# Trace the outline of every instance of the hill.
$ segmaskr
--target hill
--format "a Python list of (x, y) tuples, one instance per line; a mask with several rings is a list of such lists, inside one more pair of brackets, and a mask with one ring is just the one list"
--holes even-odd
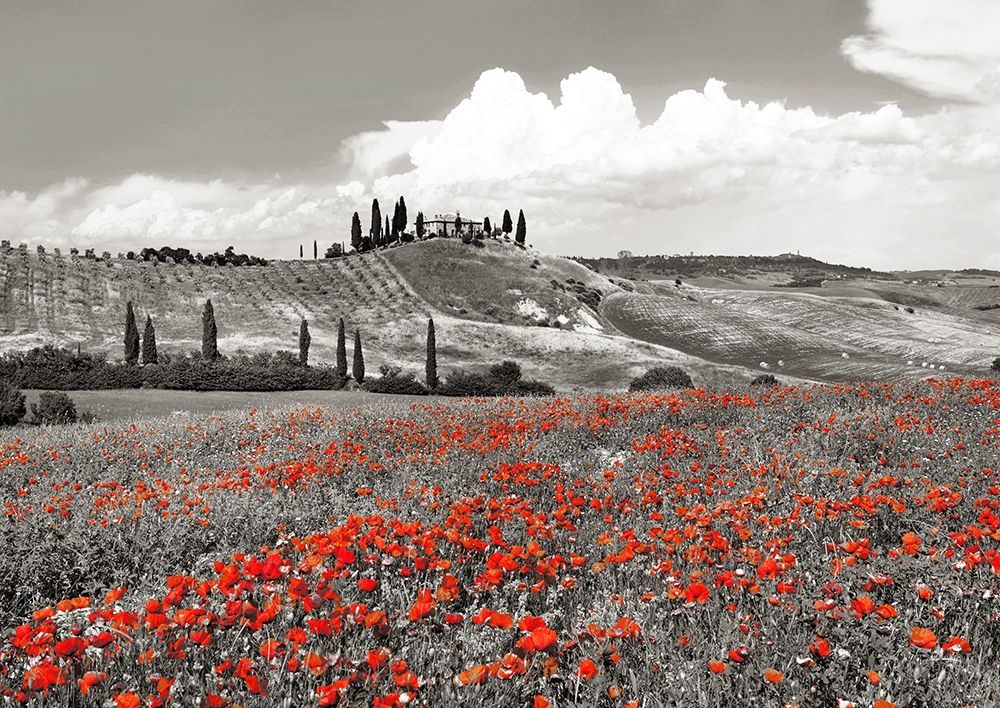
[(90, 258), (14, 248), (0, 253), (0, 345), (5, 349), (25, 349), (46, 343), (121, 356), (125, 303), (133, 300), (141, 323), (147, 314), (153, 318), (161, 351), (183, 352), (200, 348), (202, 303), (213, 300), (222, 353), (295, 350), (300, 318), (309, 319), (312, 336), (312, 362), (334, 361), (337, 322), (342, 316), (349, 330), (361, 329), (368, 371), (375, 373), (382, 362), (422, 371), (427, 317), (435, 317), (440, 372), (512, 358), (521, 362), (527, 375), (542, 378), (567, 391), (621, 388), (643, 368), (656, 363), (676, 363), (687, 367), (702, 380), (746, 380), (749, 373), (734, 367), (720, 367), (657, 345), (625, 337), (606, 325), (599, 314), (599, 297), (618, 288), (580, 265), (560, 258), (531, 254), (508, 243), (491, 241), (479, 248), (450, 239), (436, 239), (391, 249), (327, 260), (272, 261), (269, 265), (240, 267)]
[(375, 373), (383, 362), (422, 372), (427, 317), (435, 317), (441, 373), (511, 358), (521, 362), (527, 375), (547, 380), (563, 391), (622, 389), (631, 377), (653, 364), (679, 364), (694, 373), (696, 383), (746, 383), (764, 365), (787, 377), (830, 381), (927, 376), (931, 371), (983, 375), (1000, 351), (1000, 282), (991, 273), (876, 274), (849, 268), (817, 283), (785, 287), (802, 274), (798, 257), (784, 259), (790, 270), (779, 270), (780, 258), (769, 261), (769, 269), (707, 274), (637, 280), (595, 272), (579, 261), (528, 251), (503, 240), (466, 244), (456, 239), (436, 239), (329, 260), (274, 261), (265, 266), (209, 265), (93, 258), (9, 249), (0, 253), (0, 346), (19, 350), (46, 343), (121, 356), (125, 302), (132, 299), (141, 318), (153, 316), (161, 350), (181, 352), (200, 348), (200, 313), (205, 299), (214, 301), (222, 353), (295, 350), (300, 318), (309, 319), (314, 363), (334, 360), (337, 320), (362, 331), (368, 371)]

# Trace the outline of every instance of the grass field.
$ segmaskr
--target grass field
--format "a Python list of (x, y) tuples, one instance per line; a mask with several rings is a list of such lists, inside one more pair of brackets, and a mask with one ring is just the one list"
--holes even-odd
[[(349, 411), (387, 404), (387, 396), (354, 390), (269, 392), (178, 391), (154, 389), (127, 389), (102, 391), (71, 391), (70, 395), (79, 412), (88, 411), (94, 413), (100, 422), (143, 419), (192, 414), (197, 416), (234, 411), (246, 411), (252, 408), (271, 409), (295, 406), (319, 406), (332, 411)], [(392, 396), (392, 404), (404, 406), (411, 402), (436, 400), (432, 397)], [(24, 391), (28, 405), (37, 401), (40, 391)]]
[(1000, 700), (996, 631), (1000, 565), (1000, 498), (997, 382), (954, 380), (931, 383), (790, 387), (744, 393), (679, 392), (675, 394), (510, 401), (367, 400), (355, 408), (290, 407), (13, 431), (0, 436), (0, 491), (5, 517), (0, 558), (0, 692), (10, 704), (136, 708), (140, 706), (622, 706), (990, 706)]

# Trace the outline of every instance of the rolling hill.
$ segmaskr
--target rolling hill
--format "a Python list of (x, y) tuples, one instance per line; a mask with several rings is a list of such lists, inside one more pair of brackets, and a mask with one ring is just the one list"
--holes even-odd
[(309, 319), (313, 340), (312, 361), (332, 361), (338, 318), (362, 332), (369, 371), (375, 372), (382, 362), (422, 370), (426, 318), (435, 317), (441, 371), (513, 358), (521, 362), (527, 374), (551, 381), (563, 391), (622, 388), (633, 375), (652, 364), (678, 364), (690, 370), (698, 383), (744, 383), (766, 365), (786, 377), (831, 380), (926, 377), (933, 362), (936, 372), (982, 374), (1000, 351), (1000, 312), (987, 309), (1000, 295), (992, 275), (951, 273), (917, 278), (851, 269), (817, 287), (774, 287), (800, 271), (747, 272), (697, 276), (678, 285), (672, 280), (633, 280), (602, 275), (576, 261), (521, 249), (501, 240), (468, 245), (454, 239), (437, 239), (331, 260), (272, 261), (270, 265), (240, 267), (90, 258), (9, 248), (0, 251), (0, 346), (9, 351), (48, 343), (120, 356), (125, 302), (134, 301), (140, 318), (153, 317), (161, 350), (180, 352), (200, 347), (200, 313), (205, 299), (214, 301), (222, 353), (295, 349), (300, 318)]

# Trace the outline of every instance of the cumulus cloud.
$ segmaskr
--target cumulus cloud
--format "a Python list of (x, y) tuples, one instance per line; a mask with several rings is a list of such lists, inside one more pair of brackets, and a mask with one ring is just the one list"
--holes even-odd
[(993, 104), (1000, 103), (1000, 4), (992, 0), (869, 0), (869, 34), (849, 37), (843, 41), (842, 50), (855, 67), (863, 71), (880, 74), (935, 97)]
[(908, 116), (895, 105), (835, 116), (779, 103), (762, 104), (729, 96), (723, 81), (711, 79), (702, 87), (667, 96), (657, 120), (642, 125), (632, 100), (612, 74), (591, 68), (564, 78), (557, 98), (531, 91), (518, 74), (498, 68), (484, 72), (466, 97), (441, 122), (394, 123), (344, 142), (354, 181), (340, 184), (193, 182), (139, 174), (114, 185), (96, 186), (72, 179), (38, 195), (0, 194), (0, 223), (40, 240), (61, 232), (81, 244), (116, 250), (144, 241), (213, 249), (229, 243), (266, 256), (287, 255), (308, 239), (346, 240), (352, 210), (365, 214), (373, 194), (385, 203), (405, 194), (411, 214), (455, 211), (499, 220), (504, 208), (525, 210), (531, 242), (547, 251), (572, 254), (608, 254), (625, 247), (637, 252), (775, 253), (794, 249), (822, 258), (883, 268), (1000, 265), (995, 226), (1000, 218), (1000, 107), (963, 105), (925, 116)]

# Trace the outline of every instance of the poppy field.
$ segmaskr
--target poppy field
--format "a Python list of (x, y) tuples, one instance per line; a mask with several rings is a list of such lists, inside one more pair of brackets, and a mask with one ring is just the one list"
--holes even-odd
[(311, 407), (16, 431), (0, 438), (3, 552), (0, 556), (0, 694), (5, 705), (74, 706), (531, 706), (991, 706), (1000, 701), (1000, 474), (1000, 385), (992, 381), (950, 379), (908, 384), (820, 385), (725, 393), (691, 390), (671, 394), (377, 404), (347, 412)]

